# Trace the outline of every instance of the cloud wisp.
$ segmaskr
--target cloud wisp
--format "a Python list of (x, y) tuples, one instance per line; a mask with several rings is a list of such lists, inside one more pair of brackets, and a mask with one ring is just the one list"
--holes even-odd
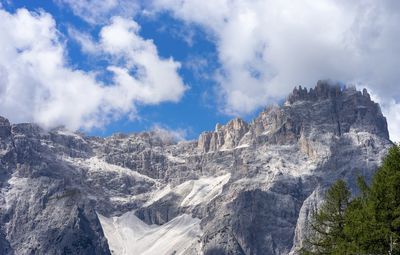
[(110, 18), (114, 16), (121, 16), (126, 18), (133, 17), (140, 9), (140, 5), (138, 2), (129, 0), (100, 0), (102, 1), (94, 0), (53, 0), (61, 7), (68, 6), (74, 14), (90, 24), (94, 25), (97, 24), (104, 24), (108, 23)]

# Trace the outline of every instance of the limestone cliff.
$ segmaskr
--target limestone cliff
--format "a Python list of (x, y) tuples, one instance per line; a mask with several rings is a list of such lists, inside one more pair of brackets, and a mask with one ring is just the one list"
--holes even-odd
[[(295, 88), (283, 105), (269, 106), (249, 123), (237, 118), (224, 125), (217, 125), (214, 131), (202, 133), (197, 141), (176, 142), (154, 131), (135, 134), (116, 134), (108, 138), (90, 137), (59, 128), (47, 131), (34, 124), (10, 124), (6, 118), (0, 118), (0, 254), (129, 254), (130, 249), (140, 250), (144, 254), (153, 254), (155, 247), (167, 247), (163, 253), (190, 254), (282, 254), (295, 253), (302, 243), (311, 209), (320, 203), (325, 189), (338, 178), (345, 179), (354, 192), (356, 176), (361, 174), (370, 179), (391, 144), (385, 118), (366, 90), (362, 92), (320, 80), (314, 89)], [(176, 240), (167, 239), (169, 231), (175, 231)]]

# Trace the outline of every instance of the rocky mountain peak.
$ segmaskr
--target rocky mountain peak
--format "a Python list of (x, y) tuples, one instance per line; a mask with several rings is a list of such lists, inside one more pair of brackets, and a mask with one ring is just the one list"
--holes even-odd
[[(138, 134), (117, 134), (106, 138), (90, 137), (63, 129), (45, 130), (34, 124), (11, 124), (7, 119), (0, 117), (0, 254), (134, 254), (139, 245), (143, 252), (160, 251), (153, 248), (179, 243), (163, 254), (263, 254), (272, 255), (296, 253), (307, 231), (307, 223), (313, 209), (320, 203), (326, 188), (338, 178), (344, 179), (354, 192), (356, 185), (356, 177), (361, 174), (368, 180), (377, 168), (383, 155), (392, 144), (389, 139), (386, 121), (380, 110), (379, 105), (372, 101), (366, 90), (358, 91), (354, 88), (347, 88), (321, 80), (313, 89), (295, 88), (285, 104), (269, 106), (249, 124), (238, 117), (223, 125), (217, 124), (214, 131), (202, 133), (197, 141), (177, 141), (162, 129)], [(179, 234), (184, 230), (189, 236)]]
[(343, 95), (357, 93), (370, 100), (370, 96), (365, 87), (362, 92), (356, 90), (356, 88), (352, 86), (348, 87), (342, 85), (338, 83), (335, 83), (329, 80), (319, 80), (314, 88), (307, 89), (307, 88), (301, 86), (295, 87), (291, 94), (287, 97), (286, 104), (293, 104), (299, 101), (315, 101), (327, 99), (334, 99), (343, 96)]
[(318, 81), (314, 88), (307, 89), (300, 86), (295, 88), (288, 97), (284, 106), (272, 105), (268, 107), (253, 121), (249, 124), (237, 117), (224, 125), (217, 124), (214, 132), (205, 132), (200, 135), (198, 142), (198, 148), (204, 152), (208, 152), (234, 148), (244, 145), (251, 145), (267, 143), (286, 144), (299, 143), (303, 145), (307, 143), (307, 151), (310, 151), (308, 140), (327, 132), (340, 136), (353, 130), (368, 132), (379, 135), (387, 139), (389, 138), (386, 120), (382, 113), (378, 104), (372, 101), (366, 89), (361, 92), (354, 87), (345, 87), (327, 80)]

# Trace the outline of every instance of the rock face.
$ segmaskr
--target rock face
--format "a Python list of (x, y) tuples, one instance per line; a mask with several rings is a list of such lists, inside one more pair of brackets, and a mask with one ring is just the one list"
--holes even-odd
[(224, 125), (217, 125), (214, 131), (201, 134), (198, 141), (175, 142), (164, 134), (149, 132), (129, 135), (117, 134), (107, 138), (89, 137), (62, 129), (46, 131), (33, 124), (10, 124), (7, 119), (0, 117), (0, 254), (114, 254), (114, 240), (109, 234), (100, 221), (132, 212), (136, 215), (122, 218), (142, 219), (142, 223), (163, 225), (189, 214), (198, 220), (190, 221), (197, 234), (186, 238), (194, 242), (187, 248), (178, 250), (184, 254), (295, 254), (302, 244), (311, 210), (322, 201), (324, 190), (338, 178), (345, 179), (354, 192), (356, 176), (361, 174), (370, 179), (391, 144), (385, 118), (366, 90), (362, 92), (320, 80), (314, 89), (296, 88), (282, 106), (269, 106), (251, 124), (237, 118)]
[(243, 137), (249, 130), (249, 126), (246, 122), (239, 118), (236, 118), (228, 123), (224, 126), (217, 124), (216, 128), (214, 132), (206, 132), (201, 134), (198, 141), (198, 148), (203, 152), (211, 152), (226, 149), (232, 149), (239, 145), (240, 142)]

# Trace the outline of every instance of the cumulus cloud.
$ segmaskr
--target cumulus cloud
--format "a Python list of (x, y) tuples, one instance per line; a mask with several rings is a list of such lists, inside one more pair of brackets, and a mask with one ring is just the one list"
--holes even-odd
[[(330, 0), (314, 1), (310, 0), (296, 1), (285, 0), (281, 1), (263, 0), (246, 1), (238, 0), (217, 0), (213, 1), (191, 0), (153, 0), (147, 7), (150, 11), (157, 12), (167, 11), (183, 21), (201, 26), (212, 35), (216, 44), (221, 68), (217, 73), (216, 78), (219, 84), (219, 92), (222, 111), (233, 114), (246, 114), (267, 103), (285, 96), (296, 85), (313, 86), (318, 79), (330, 78), (345, 82), (362, 84), (373, 89), (381, 97), (387, 101), (398, 102), (400, 95), (398, 85), (400, 74), (397, 69), (400, 64), (400, 46), (399, 42), (400, 28), (400, 17), (399, 13), (400, 5), (399, 1), (354, 1)], [(393, 131), (396, 120), (389, 115), (392, 111), (383, 109), (389, 120), (389, 126)]]
[[(171, 58), (167, 59), (160, 59), (158, 55), (157, 48), (151, 40), (146, 40), (138, 35), (140, 27), (135, 21), (119, 17), (113, 17), (108, 25), (103, 27), (100, 32), (100, 38), (98, 42), (94, 42), (88, 35), (80, 34), (85, 39), (81, 41), (83, 49), (96, 55), (108, 55), (111, 63), (115, 63), (115, 65), (110, 65), (107, 69), (114, 74), (114, 82), (118, 84), (121, 91), (117, 91), (115, 100), (124, 105), (128, 105), (128, 102), (133, 98), (145, 104), (156, 104), (162, 101), (170, 101), (177, 102), (180, 98), (186, 88), (182, 83), (181, 79), (177, 72), (180, 67), (180, 63), (176, 62)], [(109, 103), (114, 105), (118, 102)], [(125, 97), (120, 98), (121, 94)], [(127, 102), (123, 102), (125, 98)]]
[(14, 15), (0, 8), (0, 29), (1, 33), (0, 42), (0, 113), (15, 122), (33, 121), (48, 127), (64, 125), (71, 129), (99, 127), (125, 113), (135, 117), (137, 104), (156, 104), (166, 101), (178, 101), (183, 94), (186, 88), (177, 72), (181, 65), (172, 59), (161, 59), (158, 55), (155, 45), (150, 40), (145, 40), (138, 35), (139, 25), (133, 21), (118, 17), (113, 18), (110, 23), (102, 28), (100, 34), (100, 42), (93, 42), (87, 37), (85, 42), (91, 42), (91, 49), (110, 56), (108, 69), (112, 74), (112, 84), (105, 84), (98, 81), (95, 73), (87, 72), (69, 66), (65, 47), (52, 16), (44, 12), (34, 13), (20, 8)]

